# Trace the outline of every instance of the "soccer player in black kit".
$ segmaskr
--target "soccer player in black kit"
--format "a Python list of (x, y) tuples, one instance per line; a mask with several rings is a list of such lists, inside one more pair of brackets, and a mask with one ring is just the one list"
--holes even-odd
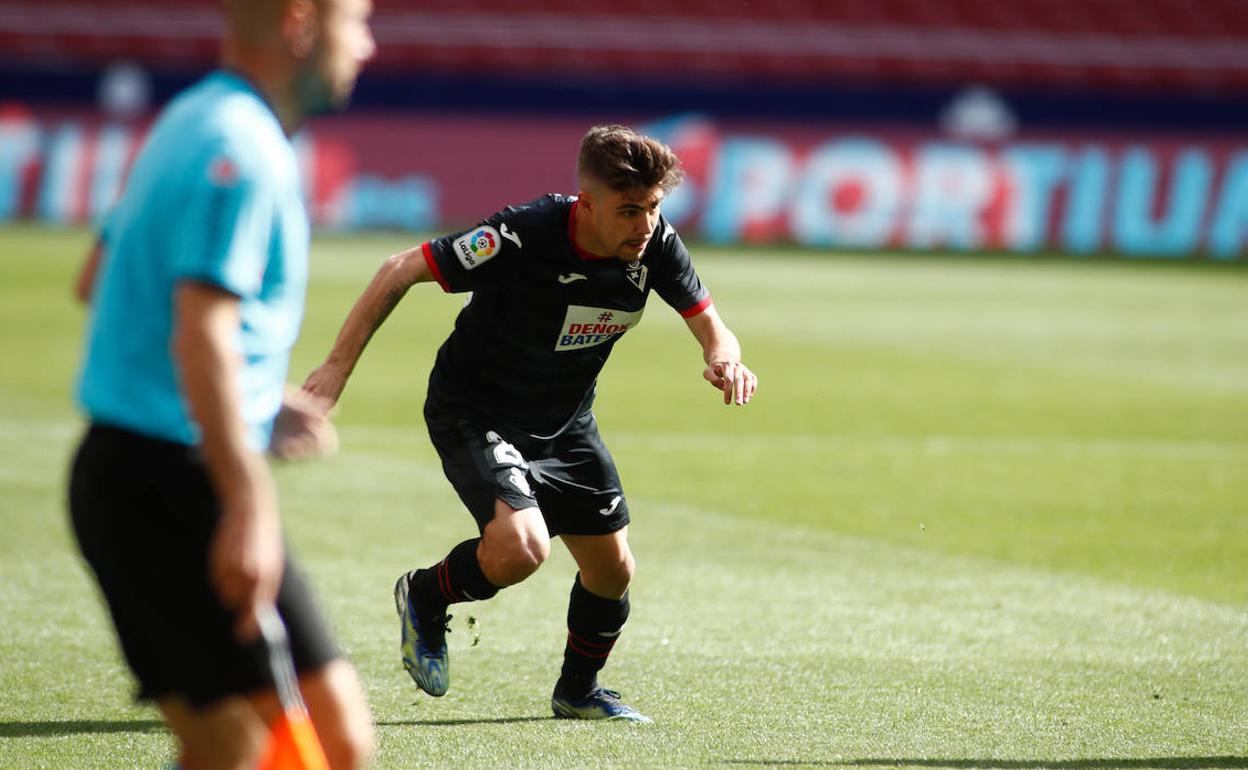
[(724, 404), (746, 405), (756, 392), (757, 378), (741, 361), (740, 343), (720, 318), (677, 233), (659, 213), (664, 196), (682, 180), (678, 159), (666, 145), (621, 126), (598, 126), (584, 135), (577, 164), (579, 191), (576, 196), (550, 195), (500, 212), (467, 231), (442, 237), (388, 258), (350, 312), (325, 362), (311, 373), (302, 388), (336, 403), (368, 340), (413, 284), (435, 280), (446, 292), (473, 292), (436, 357), (423, 414), (448, 478), (477, 523), (482, 536), (459, 543), (441, 562), (399, 577), (394, 597), (401, 620), (403, 664), (420, 688), (437, 697), (445, 693), (450, 679), (445, 634), (449, 604), (487, 599), (534, 573), (549, 555), (551, 536), (560, 536), (579, 567), (568, 607), (568, 633), (561, 673), (551, 705), (557, 717), (651, 721), (596, 681), (629, 614), (628, 590), (635, 563), (626, 538), (630, 510), (611, 456), (600, 437), (592, 410), (596, 378), (617, 341), (640, 321), (651, 289), (683, 317), (704, 352), (704, 378), (723, 393)]

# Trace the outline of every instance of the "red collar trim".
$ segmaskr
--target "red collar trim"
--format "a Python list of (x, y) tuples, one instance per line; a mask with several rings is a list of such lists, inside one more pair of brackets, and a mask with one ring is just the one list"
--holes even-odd
[(584, 249), (578, 244), (575, 235), (575, 225), (579, 203), (579, 200), (575, 200), (571, 207), (568, 219), (568, 238), (576, 253), (579, 258), (586, 261), (597, 261), (615, 259), (611, 256), (603, 256), (595, 254)]

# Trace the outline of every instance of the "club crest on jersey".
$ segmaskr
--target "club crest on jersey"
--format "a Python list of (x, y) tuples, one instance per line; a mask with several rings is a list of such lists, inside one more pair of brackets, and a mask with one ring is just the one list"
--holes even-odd
[(574, 305), (570, 305), (555, 344), (555, 351), (565, 351), (593, 347), (614, 339), (634, 327), (640, 322), (644, 309), (636, 311), (627, 311), (605, 308)]
[(648, 270), (648, 267), (639, 260), (636, 260), (627, 264), (625, 268), (625, 273), (628, 280), (640, 291), (644, 292)]
[(452, 247), (457, 257), (466, 270), (471, 270), (485, 263), (499, 252), (501, 245), (500, 235), (496, 229), (488, 225), (479, 227), (465, 234), (454, 240)]

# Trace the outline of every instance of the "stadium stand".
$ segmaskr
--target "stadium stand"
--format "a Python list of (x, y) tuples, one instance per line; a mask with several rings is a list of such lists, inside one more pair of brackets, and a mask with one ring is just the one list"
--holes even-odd
[[(767, 78), (796, 83), (853, 79), (925, 85), (973, 82), (1010, 86), (1159, 91), (1179, 89), (1226, 95), (1248, 92), (1248, 3), (1243, 0), (1009, 0), (641, 0), (378, 0), (374, 26), (381, 53), (375, 65), (382, 72), (464, 73), (503, 72), (520, 75), (571, 72), (584, 76), (631, 78), (661, 74), (706, 79)], [(140, 0), (0, 2), (0, 61), (10, 66), (92, 66), (124, 57), (154, 69), (202, 66), (214, 59), (219, 23), (215, 0), (191, 0), (175, 4)]]

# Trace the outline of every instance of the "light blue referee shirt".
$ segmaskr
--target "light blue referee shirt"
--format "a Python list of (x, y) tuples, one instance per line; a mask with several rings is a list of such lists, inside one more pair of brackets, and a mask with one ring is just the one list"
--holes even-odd
[(269, 106), (243, 77), (222, 70), (210, 75), (173, 100), (154, 125), (132, 169), (121, 198), (104, 223), (102, 264), (92, 301), (92, 312), (76, 396), (91, 420), (177, 443), (198, 443), (199, 427), (191, 420), (172, 353), (175, 285), (184, 280), (217, 285), (240, 298), (241, 323), (236, 342), (243, 359), (239, 388), (251, 446), (259, 451), (267, 447), (273, 420), (280, 406), (289, 357), (302, 317), (307, 278), (309, 228), (294, 150)]

